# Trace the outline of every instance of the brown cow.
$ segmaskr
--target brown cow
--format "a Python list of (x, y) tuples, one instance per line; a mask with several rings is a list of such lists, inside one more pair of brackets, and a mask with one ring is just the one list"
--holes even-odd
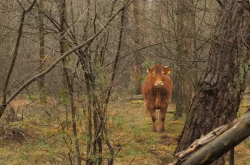
[(160, 116), (159, 114), (160, 122), (160, 132), (164, 132), (165, 130), (164, 124), (165, 116), (168, 106), (172, 93), (172, 89), (173, 85), (172, 81), (169, 75), (173, 70), (168, 68), (170, 67), (168, 66), (157, 65), (159, 64), (147, 69), (148, 74), (146, 77), (146, 81), (142, 86), (142, 92), (145, 102), (146, 109), (149, 111), (152, 118), (152, 122), (153, 132), (156, 132), (156, 110), (159, 109), (160, 111)]

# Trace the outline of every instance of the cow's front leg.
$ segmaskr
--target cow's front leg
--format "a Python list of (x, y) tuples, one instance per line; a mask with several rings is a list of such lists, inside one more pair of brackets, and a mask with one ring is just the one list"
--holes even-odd
[(152, 120), (152, 130), (153, 132), (157, 132), (156, 127), (156, 118), (157, 120), (156, 115), (156, 111), (153, 109), (148, 109), (150, 113)]
[(168, 108), (162, 108), (160, 111), (159, 120), (160, 118), (160, 132), (165, 132), (165, 128), (164, 124), (165, 120), (165, 116), (167, 109)]

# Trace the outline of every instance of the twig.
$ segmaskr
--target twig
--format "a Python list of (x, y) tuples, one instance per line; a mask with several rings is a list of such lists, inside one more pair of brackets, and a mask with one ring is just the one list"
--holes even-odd
[(224, 7), (224, 3), (220, 0), (216, 0), (223, 9)]
[[(101, 29), (94, 34), (88, 39), (80, 44), (74, 47), (70, 50), (65, 53), (56, 60), (52, 65), (42, 72), (38, 74), (31, 78), (21, 86), (9, 97), (7, 101), (3, 101), (2, 105), (0, 107), (0, 119), (7, 106), (19, 93), (33, 82), (50, 72), (57, 64), (67, 56), (68, 56), (77, 50), (87, 45), (93, 41), (98, 36), (102, 33), (102, 31), (106, 29), (114, 18), (120, 13), (123, 9), (128, 7), (130, 3), (128, 3), (121, 8), (113, 15), (112, 16)], [(83, 53), (85, 51), (84, 49)]]
[(12, 59), (7, 75), (3, 86), (3, 98), (2, 105), (5, 105), (0, 107), (0, 119), (6, 107), (7, 91), (8, 86), (11, 75), (15, 65), (18, 53), (20, 42), (23, 32), (23, 27), (26, 14), (31, 11), (31, 10), (35, 4), (37, 0), (34, 0), (27, 10), (26, 11), (18, 0), (18, 2), (21, 7), (22, 7), (23, 11), (21, 16), (19, 25), (18, 30), (17, 38), (16, 39), (14, 48), (11, 54), (13, 56)]

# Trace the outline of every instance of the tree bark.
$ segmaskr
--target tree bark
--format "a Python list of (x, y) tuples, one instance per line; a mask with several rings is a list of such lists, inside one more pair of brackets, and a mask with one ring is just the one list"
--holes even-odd
[[(140, 7), (140, 1), (136, 0), (137, 1), (133, 1), (133, 12), (135, 23), (134, 40), (136, 48), (137, 47), (139, 47), (142, 42), (141, 27), (140, 28), (141, 24)], [(134, 73), (135, 77), (135, 90), (136, 94), (141, 94), (142, 75), (143, 71), (142, 62), (143, 64), (143, 58), (139, 51), (138, 51), (134, 53), (135, 67)]]
[(186, 149), (187, 150), (182, 151), (176, 155), (176, 160), (172, 163), (168, 165), (201, 165), (211, 163), (213, 162), (224, 154), (250, 136), (250, 114), (248, 109), (248, 113), (230, 123), (231, 124), (220, 126), (222, 127), (217, 128), (206, 135), (197, 140)]
[[(44, 7), (44, 3), (46, 3), (42, 0), (40, 0), (39, 5), (39, 10), (38, 14), (39, 14), (38, 18), (39, 34), (39, 42), (40, 40), (39, 47), (40, 45), (39, 52), (40, 62), (39, 71), (40, 73), (44, 71), (45, 69), (45, 31), (43, 17), (44, 17), (43, 13)], [(38, 86), (40, 98), (40, 103), (45, 103), (46, 101), (46, 91), (45, 80), (45, 76), (46, 75), (42, 76), (38, 79)]]
[[(195, 140), (206, 134), (217, 127), (230, 122), (235, 118), (245, 89), (245, 80), (248, 68), (249, 54), (244, 47), (247, 42), (248, 44), (249, 26), (249, 20), (247, 20), (247, 15), (242, 3), (234, 0), (226, 0), (218, 20), (216, 29), (214, 33), (214, 39), (211, 45), (207, 67), (205, 72), (199, 82), (199, 89), (191, 105), (189, 114), (188, 114), (186, 122), (176, 150), (177, 152), (186, 148)], [(214, 163), (216, 164), (224, 164), (224, 160)]]
[(176, 33), (177, 43), (177, 48), (176, 46), (177, 51), (176, 62), (177, 60), (176, 77), (176, 85), (175, 89), (177, 90), (176, 105), (175, 119), (177, 119), (182, 116), (182, 113), (186, 111), (188, 108), (190, 104), (192, 92), (192, 87), (190, 79), (191, 64), (187, 61), (191, 61), (191, 56), (193, 52), (192, 48), (193, 46), (193, 33), (194, 29), (189, 25), (192, 25), (193, 17), (194, 17), (193, 10), (193, 0), (178, 0), (177, 3), (177, 9), (178, 7), (177, 16), (177, 29)]

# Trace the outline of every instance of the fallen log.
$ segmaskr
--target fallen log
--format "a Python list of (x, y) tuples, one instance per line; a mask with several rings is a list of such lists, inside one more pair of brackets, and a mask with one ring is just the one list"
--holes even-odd
[(185, 150), (180, 152), (175, 155), (176, 159), (171, 163), (167, 165), (203, 165), (211, 163), (233, 148), (240, 143), (249, 136), (250, 136), (250, 112), (249, 114), (250, 109), (249, 109), (246, 114), (245, 114), (240, 118), (235, 119), (234, 121), (227, 125), (223, 125), (223, 126), (217, 128), (194, 142)]

